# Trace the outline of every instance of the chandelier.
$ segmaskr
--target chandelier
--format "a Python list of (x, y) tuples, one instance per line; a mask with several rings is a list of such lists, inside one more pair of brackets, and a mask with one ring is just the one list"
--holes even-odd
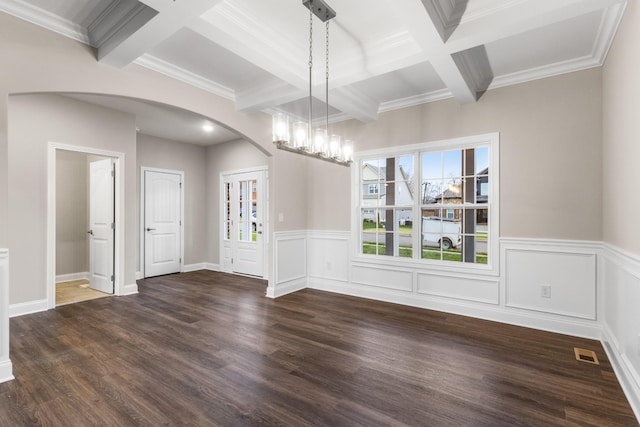
[[(341, 141), (340, 135), (334, 134), (329, 135), (329, 101), (328, 97), (329, 65), (329, 21), (336, 16), (335, 11), (322, 0), (303, 0), (303, 5), (309, 9), (309, 88), (308, 105), (309, 113), (308, 122), (296, 121), (290, 126), (289, 116), (283, 113), (277, 113), (273, 115), (273, 141), (277, 148), (288, 151), (346, 166), (351, 166), (353, 154), (353, 142), (349, 140)], [(326, 114), (325, 127), (313, 129), (312, 94), (313, 52), (313, 15), (325, 23), (326, 42), (325, 54), (326, 58), (325, 65), (326, 69), (325, 76), (325, 94)]]

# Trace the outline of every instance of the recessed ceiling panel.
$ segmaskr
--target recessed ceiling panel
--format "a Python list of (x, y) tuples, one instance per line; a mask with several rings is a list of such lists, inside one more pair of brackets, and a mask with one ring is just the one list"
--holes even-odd
[(275, 78), (250, 62), (189, 29), (182, 29), (150, 51), (151, 55), (170, 63), (177, 64), (182, 68), (195, 74), (239, 92), (245, 89), (270, 82)]
[(597, 11), (565, 21), (543, 27), (491, 43), (485, 46), (493, 72), (496, 77), (579, 58), (592, 54), (593, 47), (599, 30), (603, 11)]
[(445, 89), (445, 85), (437, 74), (432, 66), (427, 61), (416, 65), (368, 79), (354, 84), (357, 89), (367, 94), (375, 99), (380, 103), (392, 101), (413, 96), (426, 94), (443, 89)]

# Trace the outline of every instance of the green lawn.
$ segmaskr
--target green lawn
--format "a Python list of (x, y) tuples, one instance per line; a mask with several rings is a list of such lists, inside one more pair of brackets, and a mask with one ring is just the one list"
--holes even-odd
[[(373, 233), (378, 232), (385, 232), (388, 230), (383, 227), (376, 227), (376, 224), (372, 222), (363, 222), (363, 232)], [(401, 235), (411, 235), (413, 228), (409, 226), (400, 226), (398, 230)]]
[[(449, 261), (456, 261), (460, 262), (462, 259), (461, 251), (457, 249), (447, 250), (442, 250), (442, 252), (437, 249), (428, 249), (422, 248), (422, 259), (442, 260)], [(384, 255), (386, 248), (385, 244), (363, 243), (362, 254), (371, 254), (376, 255), (376, 249), (378, 250), (378, 254)], [(399, 247), (400, 257), (412, 257), (413, 253), (412, 247)], [(480, 264), (487, 264), (487, 252), (476, 252), (476, 262)]]

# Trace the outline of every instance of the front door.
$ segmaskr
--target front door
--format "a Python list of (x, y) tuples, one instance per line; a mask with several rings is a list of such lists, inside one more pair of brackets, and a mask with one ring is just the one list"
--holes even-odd
[(149, 277), (180, 272), (181, 268), (182, 222), (182, 173), (162, 172), (145, 170), (144, 178), (144, 277)]
[(90, 195), (89, 212), (90, 228), (89, 232), (90, 238), (90, 287), (99, 291), (110, 293), (114, 292), (114, 223), (114, 171), (112, 158), (90, 162)]
[(265, 193), (266, 171), (260, 169), (259, 171), (231, 174), (223, 174), (223, 216), (222, 230), (223, 238), (223, 270), (238, 273), (262, 277), (264, 273), (265, 216)]

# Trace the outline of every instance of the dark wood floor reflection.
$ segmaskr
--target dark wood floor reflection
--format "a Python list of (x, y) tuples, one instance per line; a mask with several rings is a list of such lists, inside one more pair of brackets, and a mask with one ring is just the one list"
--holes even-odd
[[(202, 271), (139, 281), (140, 295), (89, 301), (11, 320), (11, 355), (17, 380), (0, 385), (0, 426), (44, 425), (63, 426), (194, 425), (198, 426), (287, 425), (369, 426), (388, 425), (435, 426), (628, 426), (638, 425), (599, 342), (435, 312), (308, 290), (271, 300), (264, 297), (266, 283), (255, 279)], [(600, 366), (575, 361), (574, 347), (596, 350)]]

